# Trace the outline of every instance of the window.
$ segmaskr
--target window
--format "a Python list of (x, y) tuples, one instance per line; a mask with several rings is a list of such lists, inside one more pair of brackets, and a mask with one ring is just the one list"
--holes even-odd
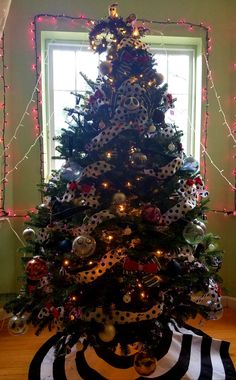
[[(57, 39), (50, 40), (50, 32), (42, 32), (44, 43), (44, 59), (47, 63), (44, 72), (44, 90), (45, 108), (43, 122), (47, 138), (43, 140), (47, 158), (45, 168), (46, 179), (52, 169), (59, 169), (62, 164), (61, 160), (51, 159), (56, 155), (56, 141), (53, 141), (53, 137), (60, 134), (61, 128), (67, 128), (65, 107), (75, 107), (75, 97), (71, 93), (77, 91), (84, 93), (89, 88), (79, 72), (84, 72), (90, 79), (95, 80), (98, 73), (99, 58), (103, 59), (89, 49), (86, 33), (73, 33), (73, 40), (71, 40), (71, 33), (58, 32)], [(174, 122), (184, 133), (182, 142), (185, 152), (193, 155), (199, 160), (200, 143), (200, 115), (201, 91), (200, 80), (201, 76), (200, 47), (200, 38), (166, 37), (149, 36), (145, 37), (145, 41), (150, 44), (150, 48), (157, 62), (157, 71), (163, 74), (168, 86), (168, 91), (177, 99), (174, 109), (169, 110), (166, 116), (166, 122)], [(54, 32), (52, 37), (56, 36)]]

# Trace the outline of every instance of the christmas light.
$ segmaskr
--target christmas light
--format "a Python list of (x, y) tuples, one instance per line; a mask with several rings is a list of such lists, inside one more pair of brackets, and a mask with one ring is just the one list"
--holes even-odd
[(112, 152), (107, 152), (106, 155), (107, 158), (110, 159), (112, 158)]

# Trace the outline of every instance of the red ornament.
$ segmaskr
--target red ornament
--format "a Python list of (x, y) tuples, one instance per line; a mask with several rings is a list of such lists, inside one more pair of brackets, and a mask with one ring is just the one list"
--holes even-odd
[(160, 221), (161, 213), (159, 209), (155, 206), (154, 206), (149, 205), (144, 207), (141, 214), (143, 219), (148, 222), (154, 223), (158, 223)]
[(47, 263), (40, 257), (39, 256), (35, 256), (34, 258), (29, 261), (26, 265), (25, 269), (28, 279), (35, 281), (35, 280), (39, 280), (48, 273)]
[(72, 191), (77, 189), (77, 183), (75, 182), (70, 182), (67, 187), (68, 187), (69, 190), (73, 190)]

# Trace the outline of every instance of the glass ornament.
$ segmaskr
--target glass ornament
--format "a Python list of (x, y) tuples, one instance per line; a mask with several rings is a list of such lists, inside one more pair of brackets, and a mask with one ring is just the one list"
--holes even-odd
[(8, 322), (8, 330), (10, 334), (15, 336), (22, 335), (26, 333), (28, 329), (27, 319), (25, 315), (15, 315), (11, 317)]
[(34, 240), (35, 238), (35, 232), (34, 230), (30, 228), (26, 228), (23, 232), (22, 235), (26, 242), (29, 242)]
[(155, 371), (157, 363), (156, 364), (156, 359), (146, 352), (140, 352), (136, 354), (134, 358), (134, 367), (137, 373), (142, 376), (147, 376), (151, 375)]
[(201, 226), (198, 225), (192, 222), (189, 222), (185, 227), (183, 231), (183, 236), (186, 242), (193, 245), (197, 244), (201, 242), (204, 236), (204, 231)]
[(39, 280), (47, 274), (48, 272), (47, 264), (45, 260), (44, 260), (39, 256), (35, 256), (33, 259), (29, 260), (27, 264), (26, 263), (25, 271), (28, 278), (29, 279), (34, 281)]
[(94, 238), (90, 236), (86, 236), (80, 235), (74, 240), (72, 245), (72, 249), (76, 256), (84, 258), (88, 257), (93, 254), (96, 248), (96, 242)]

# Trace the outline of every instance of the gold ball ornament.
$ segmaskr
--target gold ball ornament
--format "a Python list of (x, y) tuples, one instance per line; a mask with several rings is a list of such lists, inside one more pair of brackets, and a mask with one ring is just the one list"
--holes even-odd
[(126, 202), (126, 196), (125, 194), (121, 192), (116, 192), (118, 193), (115, 193), (112, 199), (112, 203), (118, 205), (122, 204)]
[(30, 228), (26, 228), (23, 232), (22, 234), (24, 239), (25, 239), (26, 242), (29, 242), (34, 240), (35, 238), (35, 232), (34, 230)]
[(134, 358), (134, 367), (137, 373), (142, 376), (147, 376), (152, 375), (156, 368), (156, 359), (146, 352), (140, 352), (136, 354)]
[(125, 295), (124, 293), (123, 299), (124, 303), (130, 303), (131, 301), (131, 297), (130, 293), (126, 293)]
[(93, 254), (96, 248), (96, 242), (94, 238), (90, 236), (85, 236), (81, 235), (74, 239), (72, 246), (72, 249), (76, 256), (84, 258), (88, 257)]
[(99, 338), (104, 342), (109, 342), (113, 340), (116, 334), (116, 330), (114, 326), (115, 325), (110, 324), (106, 324), (105, 326), (104, 324), (104, 329), (100, 332), (98, 334)]

